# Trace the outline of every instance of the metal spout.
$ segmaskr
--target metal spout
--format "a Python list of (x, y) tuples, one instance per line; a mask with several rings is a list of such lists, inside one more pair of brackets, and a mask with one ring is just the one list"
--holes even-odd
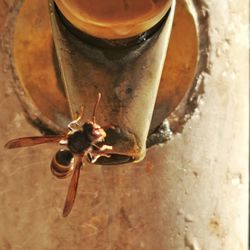
[(96, 119), (101, 126), (106, 127), (107, 137), (107, 144), (113, 146), (112, 154), (110, 158), (99, 158), (96, 164), (117, 164), (142, 160), (146, 153), (146, 143), (155, 103), (163, 67), (166, 55), (175, 9), (175, 0), (172, 1), (171, 7), (163, 20), (144, 34), (133, 38), (120, 41), (107, 41), (93, 38), (81, 32), (74, 27), (65, 19), (57, 8), (52, 0), (49, 1), (50, 12), (54, 42), (66, 93), (72, 117), (79, 109), (82, 104), (85, 108), (84, 117), (87, 120), (91, 118), (93, 108), (98, 92), (102, 93), (102, 99), (96, 115)]

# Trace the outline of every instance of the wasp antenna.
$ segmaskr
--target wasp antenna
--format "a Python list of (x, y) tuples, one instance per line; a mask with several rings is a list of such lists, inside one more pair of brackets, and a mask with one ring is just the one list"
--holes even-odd
[(101, 94), (99, 91), (98, 96), (98, 97), (94, 107), (92, 119), (93, 123), (96, 123), (95, 118), (95, 116), (96, 110), (101, 98)]

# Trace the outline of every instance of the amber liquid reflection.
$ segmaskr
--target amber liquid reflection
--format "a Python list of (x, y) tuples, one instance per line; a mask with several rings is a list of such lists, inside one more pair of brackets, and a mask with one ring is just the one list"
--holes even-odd
[(171, 0), (90, 0), (54, 0), (65, 17), (75, 26), (79, 29), (91, 35), (102, 38), (113, 39), (128, 38), (139, 34), (147, 30), (156, 24), (166, 13), (169, 8), (170, 8)]

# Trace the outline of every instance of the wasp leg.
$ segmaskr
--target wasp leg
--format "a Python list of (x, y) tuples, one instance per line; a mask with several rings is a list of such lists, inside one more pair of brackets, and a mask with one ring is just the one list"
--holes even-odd
[(93, 144), (91, 145), (94, 147), (91, 151), (87, 153), (88, 159), (91, 163), (95, 163), (100, 157), (104, 157), (108, 158), (111, 157), (110, 152), (112, 152), (112, 148), (114, 147), (105, 144), (101, 146), (100, 146)]
[(77, 130), (80, 126), (79, 122), (82, 118), (83, 117), (84, 109), (83, 105), (82, 104), (80, 110), (81, 110), (80, 114), (76, 113), (76, 119), (72, 121), (68, 124), (68, 129), (72, 131), (73, 131)]
[(68, 140), (67, 139), (63, 139), (59, 141), (59, 144), (62, 145), (67, 145), (68, 144)]
[(88, 158), (91, 163), (95, 163), (100, 157), (104, 157), (109, 158), (112, 156), (107, 154), (101, 153), (96, 154), (94, 153), (89, 153), (88, 156)]
[(95, 144), (93, 144), (91, 145), (98, 149), (98, 151), (112, 150), (114, 148), (112, 146), (104, 144), (105, 145), (99, 146)]

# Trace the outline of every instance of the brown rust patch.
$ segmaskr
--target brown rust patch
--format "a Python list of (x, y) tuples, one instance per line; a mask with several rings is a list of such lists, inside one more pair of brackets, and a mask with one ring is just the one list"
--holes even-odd
[(212, 217), (209, 222), (209, 228), (212, 234), (216, 235), (218, 237), (223, 237), (224, 234), (222, 230), (221, 224), (219, 218), (216, 215), (212, 216)]

